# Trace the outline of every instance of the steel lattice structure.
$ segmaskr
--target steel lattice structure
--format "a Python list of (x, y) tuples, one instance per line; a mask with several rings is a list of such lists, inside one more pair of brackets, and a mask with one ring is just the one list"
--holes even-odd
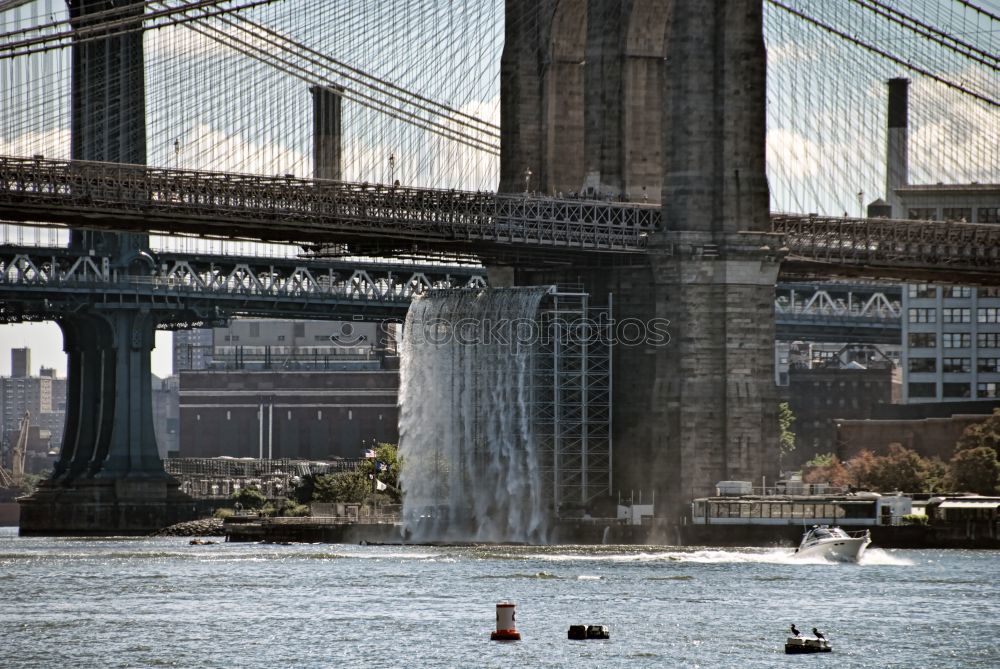
[[(0, 157), (0, 217), (12, 221), (33, 221), (120, 231), (158, 232), (297, 243), (351, 243), (371, 252), (408, 253), (448, 250), (494, 257), (522, 254), (562, 256), (583, 252), (643, 253), (659, 225), (660, 209), (642, 205), (383, 186), (342, 182), (163, 169), (129, 165)], [(788, 254), (782, 271), (784, 277), (854, 275), (899, 279), (925, 278), (995, 284), (1000, 278), (1000, 226), (949, 222), (818, 217), (793, 214), (772, 214), (772, 232), (782, 235)]]
[(543, 301), (537, 318), (541, 339), (535, 358), (533, 397), (535, 437), (543, 465), (543, 479), (554, 510), (560, 515), (583, 509), (595, 499), (611, 496), (612, 452), (611, 423), (611, 388), (612, 384), (611, 335), (607, 311), (591, 307), (588, 293), (562, 286)]
[(899, 279), (923, 278), (942, 281), (996, 284), (1000, 279), (1000, 226), (954, 222), (804, 216), (793, 214), (772, 214), (772, 231), (783, 235), (788, 254), (782, 268), (783, 276), (793, 275), (854, 274)]
[(13, 221), (37, 221), (120, 231), (160, 231), (295, 243), (388, 242), (389, 246), (419, 242), (425, 247), (468, 248), (487, 251), (492, 247), (517, 246), (577, 251), (637, 252), (645, 248), (647, 236), (659, 222), (658, 207), (460, 191), (397, 187), (306, 179), (164, 169), (133, 165), (0, 157), (0, 217)]
[(4, 296), (0, 319), (6, 322), (47, 319), (80, 306), (98, 304), (142, 305), (163, 314), (161, 328), (186, 327), (225, 320), (234, 315), (329, 319), (361, 317), (376, 318), (403, 318), (413, 295), (432, 287), (485, 287), (482, 268), (472, 267), (355, 262), (173, 254), (159, 254), (148, 276), (121, 275), (111, 268), (111, 259), (62, 248), (0, 247), (0, 292)]

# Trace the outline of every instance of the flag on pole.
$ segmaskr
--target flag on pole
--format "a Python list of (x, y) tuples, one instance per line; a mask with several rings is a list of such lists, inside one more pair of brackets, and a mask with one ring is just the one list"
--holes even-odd
[(382, 491), (387, 489), (387, 484), (386, 484), (381, 481), (376, 479), (376, 488), (378, 491)]
[(376, 455), (375, 451), (372, 449), (366, 449), (365, 452), (364, 457), (367, 459), (373, 459), (377, 456)]

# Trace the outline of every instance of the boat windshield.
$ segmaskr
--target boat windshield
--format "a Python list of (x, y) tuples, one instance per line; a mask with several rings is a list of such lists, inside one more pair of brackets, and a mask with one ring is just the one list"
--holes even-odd
[(809, 540), (816, 540), (836, 538), (849, 538), (849, 535), (845, 531), (838, 527), (831, 528), (823, 526), (814, 528), (809, 532), (806, 538)]

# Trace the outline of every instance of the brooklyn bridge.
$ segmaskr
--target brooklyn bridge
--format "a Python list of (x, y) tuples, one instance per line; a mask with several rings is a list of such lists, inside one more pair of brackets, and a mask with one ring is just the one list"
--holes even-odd
[[(164, 472), (153, 437), (148, 362), (155, 329), (223, 322), (232, 316), (398, 319), (414, 295), (430, 289), (573, 284), (591, 296), (610, 296), (614, 319), (668, 320), (671, 338), (665, 347), (614, 347), (611, 405), (606, 481), (585, 495), (635, 488), (655, 491), (663, 517), (722, 480), (759, 481), (778, 469), (774, 358), (776, 285), (831, 280), (1000, 284), (1000, 224), (957, 220), (910, 220), (898, 207), (878, 217), (858, 208), (865, 176), (907, 128), (907, 97), (884, 100), (885, 79), (913, 76), (915, 88), (969, 110), (970, 134), (992, 135), (997, 121), (996, 55), (946, 30), (936, 30), (878, 2), (810, 2), (657, 0), (473, 0), (452, 15), (401, 0), (376, 10), (351, 2), (336, 10), (317, 2), (233, 1), (0, 1), (5, 110), (0, 132), (0, 221), (36, 231), (55, 230), (65, 244), (1, 247), (0, 308), (4, 322), (54, 319), (62, 330), (69, 362), (66, 431), (52, 477), (22, 508), (22, 529), (65, 533), (97, 526), (133, 532), (164, 521), (178, 494)], [(166, 252), (157, 241), (175, 236), (296, 247), (295, 259)], [(868, 131), (882, 142), (835, 165), (826, 154), (795, 151)], [(953, 165), (986, 163), (986, 178), (997, 177), (995, 146), (961, 146)], [(796, 36), (835, 46), (839, 61), (789, 57)], [(860, 110), (855, 119), (795, 113), (807, 97)], [(915, 53), (885, 51), (886, 30), (927, 41)], [(776, 144), (784, 112), (803, 124), (791, 149)], [(907, 183), (890, 170), (867, 191), (875, 197)], [(583, 440), (554, 445), (553, 458), (579, 459)], [(961, 2), (973, 22), (1000, 19)], [(842, 27), (857, 13), (860, 31)], [(497, 98), (494, 116), (482, 101)]]

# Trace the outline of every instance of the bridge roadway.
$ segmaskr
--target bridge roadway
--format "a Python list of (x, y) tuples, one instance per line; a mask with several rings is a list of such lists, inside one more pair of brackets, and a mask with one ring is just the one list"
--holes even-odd
[(147, 276), (120, 275), (110, 267), (112, 260), (63, 247), (48, 248), (0, 246), (0, 322), (50, 320), (61, 313), (68, 313), (89, 305), (143, 307), (160, 314), (160, 329), (173, 329), (221, 324), (232, 315), (332, 320), (353, 319), (376, 320), (404, 317), (413, 294), (428, 288), (455, 288), (485, 286), (485, 271), (480, 267), (324, 260), (282, 259), (167, 253), (157, 253)]
[[(306, 244), (349, 244), (353, 253), (416, 254), (437, 251), (468, 253), (486, 259), (532, 258), (539, 261), (571, 263), (575, 254), (611, 253), (616, 263), (649, 250), (660, 225), (660, 208), (646, 205), (363, 184), (306, 179), (152, 168), (143, 166), (0, 156), (0, 219), (119, 231), (156, 232)], [(783, 236), (775, 253), (783, 256), (782, 278), (791, 279), (855, 276), (994, 284), (1000, 282), (1000, 226), (949, 222), (838, 218), (788, 214), (772, 214), (772, 232)], [(689, 252), (666, 236), (655, 244), (667, 253)], [(707, 254), (725, 249), (694, 249)]]
[[(161, 330), (212, 326), (234, 316), (335, 320), (346, 319), (378, 320), (388, 318), (402, 319), (414, 294), (430, 288), (458, 288), (486, 286), (484, 268), (473, 266), (425, 265), (368, 261), (288, 259), (156, 252), (149, 276), (121, 276), (111, 268), (111, 259), (63, 247), (0, 246), (0, 322), (44, 320), (97, 303), (133, 307), (140, 304), (159, 314), (172, 314), (158, 323)], [(891, 286), (790, 284), (777, 286), (775, 303), (776, 335), (779, 340), (840, 341), (859, 343), (900, 343), (900, 290)]]

